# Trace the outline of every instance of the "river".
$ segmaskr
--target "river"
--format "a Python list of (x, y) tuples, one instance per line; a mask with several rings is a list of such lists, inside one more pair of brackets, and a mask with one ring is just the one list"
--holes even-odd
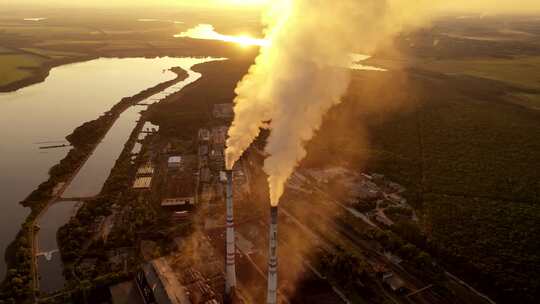
[(38, 224), (40, 228), (37, 235), (38, 239), (38, 255), (37, 259), (38, 263), (39, 282), (40, 291), (47, 293), (56, 291), (62, 287), (65, 282), (63, 274), (63, 267), (58, 248), (56, 235), (59, 228), (66, 224), (72, 216), (74, 216), (81, 203), (73, 201), (64, 201), (55, 204), (49, 208), (43, 217), (39, 220)]
[[(201, 75), (190, 70), (191, 66), (209, 60), (205, 59), (164, 57), (151, 59), (147, 58), (104, 58), (57, 67), (51, 70), (50, 75), (44, 82), (30, 86), (14, 92), (0, 94), (0, 201), (2, 208), (0, 215), (0, 252), (3, 256), (6, 248), (14, 238), (25, 218), (29, 213), (29, 209), (22, 207), (19, 203), (42, 182), (48, 178), (48, 170), (66, 155), (69, 148), (39, 150), (39, 146), (60, 144), (65, 142), (64, 138), (78, 126), (87, 121), (95, 119), (125, 97), (131, 96), (145, 89), (175, 78), (176, 74), (167, 70), (179, 66), (191, 72), (189, 78), (167, 90), (179, 90), (186, 84), (195, 80)], [(110, 146), (106, 149), (102, 149), (100, 144), (89, 161), (94, 163), (97, 155), (108, 160), (99, 162), (98, 166), (108, 174), (120, 151), (116, 150), (116, 146)], [(128, 117), (135, 107), (126, 111), (111, 130), (111, 134), (118, 134), (118, 141), (134, 126), (133, 116)], [(81, 188), (88, 189), (99, 189), (107, 175), (102, 175), (92, 184)], [(85, 165), (74, 181), (74, 187), (67, 190), (75, 189), (87, 170)], [(0, 259), (0, 277), (4, 277), (6, 270), (4, 259)], [(108, 135), (104, 140), (104, 147), (117, 139)], [(155, 100), (166, 95), (162, 93), (152, 98)], [(117, 143), (121, 149), (125, 141)]]
[[(119, 118), (78, 174), (64, 192), (63, 197), (70, 198), (92, 197), (98, 194), (122, 150), (137, 122), (140, 116), (139, 112), (144, 109), (140, 106), (133, 106), (122, 113)], [(140, 104), (149, 105), (169, 95), (179, 91), (187, 85), (195, 81), (202, 75), (190, 69), (195, 64), (217, 59), (206, 58), (208, 59), (196, 59), (183, 62), (178, 65), (188, 72), (188, 77), (183, 81), (141, 101)], [(147, 123), (145, 126), (150, 127)]]

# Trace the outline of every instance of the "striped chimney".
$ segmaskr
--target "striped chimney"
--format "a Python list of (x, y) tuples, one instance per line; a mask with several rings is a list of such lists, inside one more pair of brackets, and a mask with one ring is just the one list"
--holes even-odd
[(233, 174), (232, 170), (226, 170), (226, 177), (227, 180), (226, 185), (226, 206), (227, 210), (226, 215), (226, 273), (226, 282), (225, 291), (227, 296), (231, 296), (236, 284), (235, 257), (235, 235), (234, 228), (233, 205)]
[(278, 206), (271, 206), (271, 217), (269, 245), (269, 251), (268, 274), (267, 304), (277, 304), (277, 268), (278, 264), (277, 247), (277, 232), (278, 210)]

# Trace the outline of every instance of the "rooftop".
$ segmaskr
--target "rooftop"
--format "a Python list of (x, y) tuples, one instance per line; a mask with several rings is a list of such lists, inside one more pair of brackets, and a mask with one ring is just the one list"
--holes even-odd
[(137, 172), (137, 175), (151, 175), (154, 173), (154, 169), (151, 163), (146, 163), (146, 164), (140, 167)]
[(133, 187), (135, 189), (149, 189), (151, 185), (152, 179), (153, 178), (148, 176), (144, 176), (142, 177), (138, 177), (135, 181)]
[(171, 156), (170, 158), (169, 156), (168, 162), (169, 164), (176, 163), (181, 163), (182, 161), (182, 157), (180, 156)]
[(158, 258), (143, 266), (144, 274), (148, 283), (152, 288), (155, 299), (158, 304), (192, 304), (188, 297), (185, 287), (182, 286), (169, 264), (165, 258)]
[(185, 206), (188, 205), (194, 205), (195, 203), (195, 198), (193, 197), (180, 197), (178, 198), (168, 198), (163, 200), (161, 204), (162, 207)]

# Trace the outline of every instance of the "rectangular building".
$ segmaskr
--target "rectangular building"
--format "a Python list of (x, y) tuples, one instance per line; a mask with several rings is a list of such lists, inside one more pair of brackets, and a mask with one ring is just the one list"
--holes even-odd
[(142, 266), (142, 271), (137, 274), (136, 279), (137, 285), (145, 303), (170, 304), (191, 304), (186, 288), (181, 285), (176, 275), (165, 258), (159, 258)]
[(168, 168), (171, 169), (180, 169), (182, 166), (182, 160), (183, 160), (181, 156), (170, 156), (168, 160)]
[(150, 176), (144, 176), (140, 177), (137, 177), (133, 185), (133, 189), (143, 190), (146, 189), (150, 189), (152, 180), (152, 177)]

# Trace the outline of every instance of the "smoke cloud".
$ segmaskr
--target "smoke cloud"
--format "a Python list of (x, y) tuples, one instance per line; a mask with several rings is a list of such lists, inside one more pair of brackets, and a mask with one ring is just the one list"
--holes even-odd
[(226, 166), (230, 169), (257, 136), (261, 128), (269, 128), (271, 132), (265, 149), (269, 156), (265, 161), (264, 170), (269, 175), (270, 199), (272, 204), (277, 205), (284, 190), (284, 185), (298, 164), (306, 155), (305, 145), (321, 125), (324, 114), (333, 106), (340, 102), (349, 85), (349, 69), (343, 68), (350, 65), (350, 54), (356, 52), (370, 54), (380, 45), (402, 31), (424, 25), (435, 12), (442, 7), (443, 1), (429, 0), (342, 0), (338, 1), (324, 0), (280, 0), (273, 1), (264, 20), (267, 29), (266, 38), (270, 44), (262, 48), (260, 54), (246, 76), (237, 86), (235, 104), (235, 118), (229, 132), (226, 154)]
[(297, 164), (306, 156), (305, 143), (310, 140), (322, 123), (323, 115), (333, 106), (339, 103), (349, 85), (349, 71), (345, 67), (350, 64), (351, 59), (349, 54), (353, 51), (370, 52), (382, 41), (409, 26), (419, 25), (424, 18), (419, 18), (427, 1), (419, 1), (413, 6), (406, 0), (389, 2), (376, 0), (365, 1), (347, 0), (338, 1), (320, 0), (299, 0), (295, 1), (280, 1), (272, 6), (266, 20), (269, 27), (268, 38), (271, 42), (270, 46), (264, 48), (247, 75), (238, 85), (236, 92), (238, 96), (235, 101), (235, 119), (229, 132), (226, 155), (227, 167), (231, 168), (245, 150), (258, 135), (260, 128), (266, 127), (272, 130), (265, 150), (269, 155), (265, 162), (264, 169), (269, 176), (270, 198), (272, 204), (277, 205), (284, 190), (284, 184), (293, 172)]

